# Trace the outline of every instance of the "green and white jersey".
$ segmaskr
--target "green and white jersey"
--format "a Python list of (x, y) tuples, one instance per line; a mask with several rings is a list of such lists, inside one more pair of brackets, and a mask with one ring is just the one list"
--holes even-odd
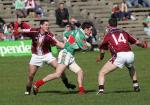
[(69, 31), (64, 31), (63, 34), (64, 37), (68, 39), (69, 36), (71, 31), (67, 32)]
[(75, 49), (77, 49), (81, 48), (83, 50), (89, 49), (88, 48), (85, 35), (84, 31), (81, 29), (75, 29), (77, 30), (73, 30), (69, 32), (67, 32), (65, 33), (65, 37), (67, 37), (68, 38), (66, 43), (65, 44), (64, 50), (65, 49), (68, 51), (66, 52), (71, 52), (69, 53), (74, 54)]

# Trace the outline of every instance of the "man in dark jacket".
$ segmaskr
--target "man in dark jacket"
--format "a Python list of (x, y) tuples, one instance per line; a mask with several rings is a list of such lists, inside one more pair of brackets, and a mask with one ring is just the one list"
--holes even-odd
[(66, 8), (64, 8), (64, 3), (60, 3), (59, 6), (59, 8), (55, 10), (56, 21), (56, 25), (57, 24), (61, 27), (63, 27), (67, 25), (69, 21), (69, 16), (68, 9)]

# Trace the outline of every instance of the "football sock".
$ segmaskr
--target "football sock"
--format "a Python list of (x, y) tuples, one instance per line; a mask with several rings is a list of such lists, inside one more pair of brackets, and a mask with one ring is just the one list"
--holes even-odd
[(26, 86), (26, 91), (30, 93), (31, 91), (31, 86)]
[(133, 87), (135, 92), (140, 92), (140, 88), (137, 80), (133, 80)]
[(104, 85), (99, 85), (98, 88), (99, 88), (99, 92), (102, 93), (104, 92)]
[(31, 86), (26, 86), (26, 90), (24, 94), (26, 95), (30, 95), (31, 90)]
[(83, 86), (82, 86), (80, 87), (79, 88), (79, 92), (80, 94), (85, 93), (85, 90)]
[(135, 87), (139, 86), (138, 81), (137, 80), (133, 80), (133, 87)]
[(70, 84), (68, 83), (68, 79), (66, 78), (62, 78), (63, 83), (66, 85)]
[(38, 88), (44, 84), (46, 83), (42, 80), (39, 80), (35, 82), (34, 85)]

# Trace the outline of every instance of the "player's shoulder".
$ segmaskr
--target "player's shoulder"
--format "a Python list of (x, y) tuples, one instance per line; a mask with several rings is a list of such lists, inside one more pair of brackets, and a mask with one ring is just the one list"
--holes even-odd
[(118, 28), (110, 30), (107, 34), (109, 35), (112, 34), (120, 34), (120, 33), (124, 34), (128, 34), (130, 33), (125, 30), (120, 28)]
[(51, 38), (55, 37), (55, 34), (51, 32), (48, 32), (46, 36), (49, 36), (47, 37)]

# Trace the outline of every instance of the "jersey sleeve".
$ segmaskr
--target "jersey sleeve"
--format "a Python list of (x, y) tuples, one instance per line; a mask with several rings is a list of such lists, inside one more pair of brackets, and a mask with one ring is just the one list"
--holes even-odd
[(83, 50), (87, 50), (88, 48), (87, 42), (86, 39), (81, 39), (81, 40), (77, 42), (78, 46)]
[(49, 35), (48, 33), (48, 39), (47, 39), (50, 44), (50, 45), (55, 46), (57, 43), (55, 37), (51, 32)]
[(130, 44), (135, 44), (137, 40), (130, 35), (131, 34), (126, 33), (128, 37), (128, 40)]
[(38, 33), (38, 29), (34, 28), (30, 28), (32, 29), (23, 29), (21, 33), (23, 35), (29, 37), (31, 37)]
[(88, 48), (88, 46), (85, 35), (83, 35), (85, 34), (79, 31), (76, 36), (76, 42), (80, 49), (81, 48), (83, 50), (87, 50)]

